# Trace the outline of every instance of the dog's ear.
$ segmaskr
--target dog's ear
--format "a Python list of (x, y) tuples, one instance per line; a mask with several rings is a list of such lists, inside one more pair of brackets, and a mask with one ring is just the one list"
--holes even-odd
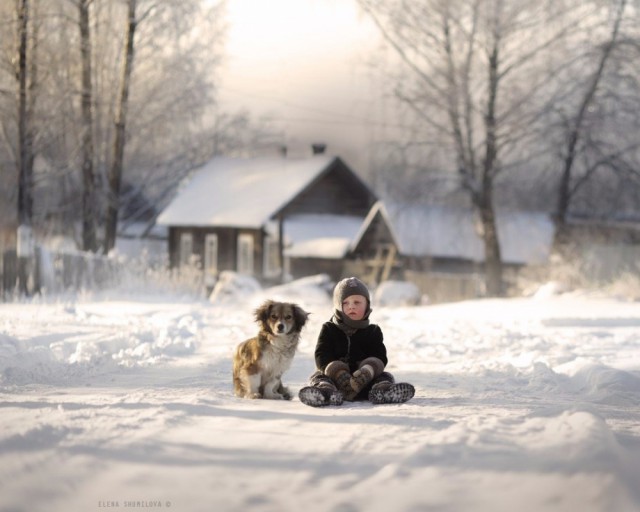
[(256, 322), (264, 324), (268, 319), (273, 305), (273, 301), (267, 300), (260, 306), (254, 311), (255, 319)]
[(294, 317), (297, 327), (301, 328), (305, 325), (307, 320), (308, 320), (309, 314), (296, 304), (292, 305)]

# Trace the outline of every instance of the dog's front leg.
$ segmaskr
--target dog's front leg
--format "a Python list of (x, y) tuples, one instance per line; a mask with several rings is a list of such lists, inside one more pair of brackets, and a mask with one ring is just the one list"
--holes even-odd
[(293, 398), (293, 394), (289, 389), (289, 388), (284, 386), (282, 382), (282, 381), (279, 382), (279, 386), (276, 392), (280, 393), (285, 400), (290, 400)]
[(263, 398), (259, 391), (260, 383), (261, 379), (259, 374), (254, 374), (252, 375), (247, 375), (245, 383), (245, 388), (247, 391), (244, 398), (257, 399)]
[(279, 391), (282, 386), (280, 378), (274, 378), (266, 383), (264, 387), (264, 397), (268, 399), (288, 399), (283, 395)]

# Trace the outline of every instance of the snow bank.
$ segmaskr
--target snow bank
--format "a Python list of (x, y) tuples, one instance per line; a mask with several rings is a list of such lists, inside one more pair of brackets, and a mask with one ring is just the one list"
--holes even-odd
[[(25, 306), (18, 304), (3, 305), (4, 310), (13, 318), (13, 328), (18, 328), (24, 321), (33, 321), (42, 315), (42, 323), (24, 339), (0, 334), (0, 384), (22, 384), (32, 382), (58, 384), (80, 382), (88, 377), (115, 371), (119, 368), (154, 365), (178, 357), (188, 356), (195, 351), (200, 336), (201, 322), (197, 315), (181, 314), (181, 310), (190, 309), (184, 303), (146, 304), (107, 300), (95, 303), (78, 303), (71, 305), (65, 303), (47, 302)], [(33, 309), (33, 315), (24, 313)]]
[(324, 310), (329, 314), (331, 310), (331, 296), (334, 284), (327, 274), (320, 274), (292, 281), (289, 283), (269, 288), (259, 292), (253, 297), (253, 302), (261, 302), (268, 299), (279, 301), (298, 303), (301, 307), (319, 312)]
[(210, 301), (215, 304), (229, 304), (241, 302), (245, 300), (261, 290), (259, 282), (254, 278), (249, 276), (245, 276), (229, 271), (221, 272), (209, 298)]
[(419, 288), (413, 283), (401, 281), (384, 281), (375, 290), (373, 298), (374, 304), (378, 306), (393, 306), (397, 307), (420, 305), (422, 297)]
[(591, 365), (581, 369), (572, 379), (573, 386), (577, 390), (584, 396), (595, 402), (612, 404), (627, 405), (632, 405), (636, 406), (640, 405), (640, 375), (626, 371), (609, 367), (602, 365)]

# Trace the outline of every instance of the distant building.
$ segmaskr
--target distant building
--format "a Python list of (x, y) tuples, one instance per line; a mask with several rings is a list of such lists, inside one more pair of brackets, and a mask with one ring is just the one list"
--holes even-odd
[[(400, 250), (409, 267), (426, 270), (443, 271), (461, 271), (472, 270), (479, 264), (484, 263), (484, 245), (480, 232), (481, 226), (472, 210), (428, 205), (387, 205), (391, 222), (397, 235)], [(549, 215), (541, 212), (511, 211), (497, 210), (497, 229), (503, 263), (516, 266), (546, 264), (550, 254), (554, 230), (554, 225)]]
[[(359, 274), (368, 273), (372, 279), (379, 279), (383, 272), (389, 274), (396, 265), (397, 247), (390, 227), (376, 196), (342, 159), (314, 150), (314, 155), (307, 158), (290, 158), (285, 156), (248, 159), (215, 158), (193, 173), (157, 220), (157, 224), (168, 228), (169, 265), (176, 268), (196, 260), (212, 284), (220, 271), (229, 270), (253, 276), (266, 283), (323, 272), (338, 280), (345, 272), (357, 270)], [(385, 267), (380, 267), (380, 255), (385, 255)]]
[[(395, 232), (401, 256), (405, 279), (415, 282), (434, 302), (465, 299), (484, 295), (484, 244), (480, 233), (481, 225), (472, 210), (429, 205), (387, 205), (391, 224)], [(542, 266), (547, 264), (551, 253), (554, 230), (554, 225), (549, 215), (539, 212), (510, 211), (498, 210), (497, 215), (497, 226), (502, 260), (506, 267), (514, 270), (527, 266)]]

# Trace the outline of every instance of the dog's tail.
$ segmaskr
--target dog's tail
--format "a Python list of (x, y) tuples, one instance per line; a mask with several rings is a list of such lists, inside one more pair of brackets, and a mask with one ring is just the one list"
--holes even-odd
[(233, 378), (234, 394), (238, 397), (244, 397), (245, 393), (244, 387), (240, 378), (240, 354), (241, 346), (238, 346), (234, 352), (233, 361)]

